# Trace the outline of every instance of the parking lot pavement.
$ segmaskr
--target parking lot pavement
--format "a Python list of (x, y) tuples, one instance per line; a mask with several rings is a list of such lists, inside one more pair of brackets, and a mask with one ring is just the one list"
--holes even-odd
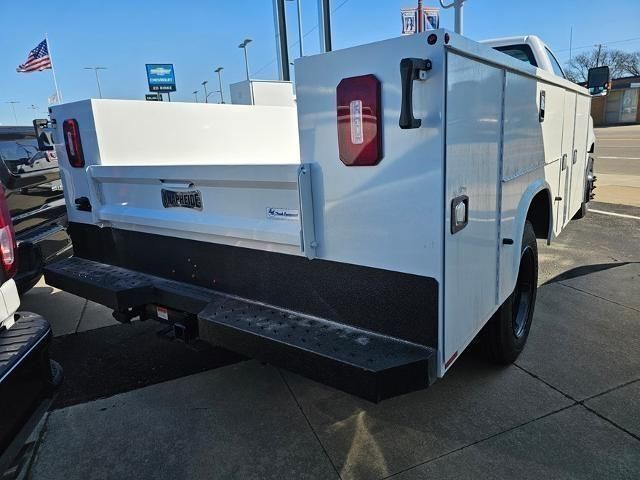
[(632, 205), (640, 208), (640, 125), (627, 125), (625, 126), (615, 126), (595, 129), (596, 138), (595, 161), (595, 172), (598, 178), (596, 191), (598, 200), (607, 203)]
[[(591, 212), (585, 220), (573, 221), (551, 246), (540, 243), (540, 286), (532, 330), (527, 347), (514, 366), (502, 367), (487, 363), (478, 345), (472, 345), (445, 376), (429, 389), (373, 404), (299, 376), (253, 361), (246, 361), (220, 349), (185, 353), (186, 346), (157, 337), (153, 322), (118, 325), (55, 338), (53, 351), (63, 355), (67, 376), (59, 408), (48, 415), (31, 472), (33, 479), (142, 478), (341, 478), (345, 479), (420, 478), (640, 478), (640, 294), (640, 219), (640, 208), (593, 203), (592, 208), (626, 217)], [(77, 303), (64, 294), (40, 291), (48, 308), (68, 309), (55, 312), (54, 321), (83, 318)], [(63, 294), (62, 308), (48, 297)]]
[(103, 306), (47, 285), (42, 278), (38, 284), (21, 298), (21, 310), (31, 311), (45, 316), (51, 324), (54, 336), (61, 336), (117, 324), (111, 314), (111, 310)]

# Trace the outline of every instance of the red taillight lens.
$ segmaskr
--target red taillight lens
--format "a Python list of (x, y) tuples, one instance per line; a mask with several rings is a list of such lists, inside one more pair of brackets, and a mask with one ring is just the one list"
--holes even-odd
[(345, 78), (338, 84), (336, 93), (337, 101), (337, 123), (339, 151), (341, 161), (348, 166), (368, 166), (377, 165), (382, 157), (381, 113), (380, 102), (380, 82), (373, 74), (355, 77)]
[(80, 137), (78, 124), (75, 119), (68, 119), (63, 122), (63, 132), (68, 159), (71, 165), (76, 168), (82, 168), (85, 164), (83, 152)]
[(4, 272), (9, 278), (15, 274), (17, 266), (16, 255), (15, 257), (16, 247), (15, 234), (10, 213), (6, 199), (4, 189), (0, 185), (0, 258)]

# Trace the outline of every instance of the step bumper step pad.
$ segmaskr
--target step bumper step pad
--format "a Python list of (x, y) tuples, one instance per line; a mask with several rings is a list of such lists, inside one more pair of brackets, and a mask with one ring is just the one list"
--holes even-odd
[(436, 353), (434, 349), (349, 326), (231, 297), (219, 297), (213, 301), (199, 314), (201, 335), (207, 330), (213, 341), (240, 353), (256, 358), (304, 375), (375, 402), (394, 396), (427, 387), (435, 379)]

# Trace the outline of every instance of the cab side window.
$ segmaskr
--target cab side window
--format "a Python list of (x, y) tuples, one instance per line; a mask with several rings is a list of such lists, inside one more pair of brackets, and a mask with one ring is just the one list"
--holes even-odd
[(549, 49), (545, 47), (545, 49), (550, 60), (552, 67), (553, 70), (555, 74), (563, 78), (566, 78), (564, 72), (561, 67), (559, 63), (553, 54)]
[(495, 49), (512, 57), (522, 61), (530, 64), (536, 67), (538, 66), (532, 51), (529, 45), (525, 44), (521, 44), (517, 45), (513, 45), (494, 47)]

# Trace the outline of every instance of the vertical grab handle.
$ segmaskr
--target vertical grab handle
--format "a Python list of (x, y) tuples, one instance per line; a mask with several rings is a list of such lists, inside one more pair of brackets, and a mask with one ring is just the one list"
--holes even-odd
[(401, 111), (399, 121), (399, 125), (401, 129), (412, 129), (421, 127), (421, 120), (414, 117), (413, 112), (413, 80), (424, 79), (424, 73), (432, 68), (431, 60), (412, 58), (403, 58), (400, 63), (400, 67), (402, 90)]

